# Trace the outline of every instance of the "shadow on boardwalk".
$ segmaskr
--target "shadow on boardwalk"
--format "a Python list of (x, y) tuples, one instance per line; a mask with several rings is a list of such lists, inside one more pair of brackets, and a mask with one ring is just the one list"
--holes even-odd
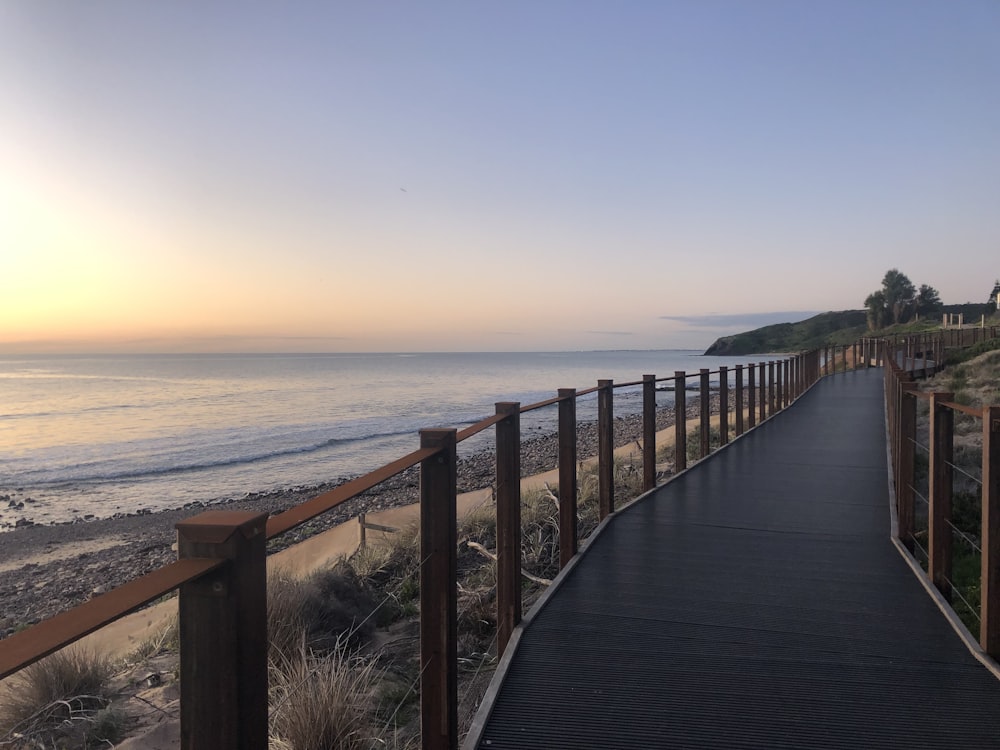
[(483, 732), (467, 745), (495, 750), (502, 748), (1000, 748), (1000, 682), (972, 657), (891, 543), (881, 370), (862, 370), (823, 380), (792, 407), (618, 515), (597, 538), (524, 631)]

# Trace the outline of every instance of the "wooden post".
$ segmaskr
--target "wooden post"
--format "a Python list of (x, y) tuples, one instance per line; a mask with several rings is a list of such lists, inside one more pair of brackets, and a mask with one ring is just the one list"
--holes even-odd
[(498, 656), (502, 655), (516, 626), (520, 623), (522, 614), (521, 587), (520, 436), (520, 404), (515, 402), (501, 402), (495, 404), (496, 414), (504, 417), (496, 426), (497, 545), (497, 641)]
[(735, 399), (736, 419), (735, 432), (736, 436), (742, 435), (745, 430), (745, 418), (744, 411), (745, 407), (744, 388), (744, 374), (742, 365), (735, 365)]
[(268, 746), (268, 711), (266, 593), (266, 514), (232, 511), (207, 511), (176, 525), (179, 558), (226, 558), (230, 563), (180, 587), (179, 599), (181, 747), (185, 750), (266, 750)]
[(710, 384), (709, 380), (710, 376), (710, 370), (706, 368), (700, 368), (700, 458), (704, 458), (710, 453)]
[(719, 392), (720, 408), (720, 445), (726, 445), (729, 441), (729, 397), (728, 368), (724, 366), (720, 366), (719, 371), (719, 380), (720, 388)]
[(778, 361), (775, 363), (776, 375), (776, 380), (775, 384), (776, 394), (776, 411), (781, 411), (784, 407), (784, 402), (783, 393), (784, 389), (783, 372), (783, 365), (782, 361)]
[(674, 375), (675, 413), (675, 473), (686, 469), (687, 451), (687, 438), (686, 389), (686, 371), (675, 371)]
[(766, 363), (760, 361), (759, 366), (759, 381), (758, 385), (759, 397), (759, 416), (760, 422), (763, 422), (770, 413), (766, 408), (767, 394)]
[(756, 424), (756, 390), (755, 377), (756, 369), (755, 365), (751, 363), (747, 369), (748, 391), (747, 409), (748, 413), (748, 428), (753, 428)]
[(899, 470), (896, 488), (898, 507), (899, 538), (909, 550), (913, 552), (914, 516), (914, 496), (913, 492), (915, 439), (916, 435), (916, 398), (913, 392), (917, 386), (913, 383), (904, 383), (902, 388), (899, 421), (899, 433), (897, 437)]
[(953, 411), (941, 403), (948, 401), (953, 401), (953, 393), (934, 393), (930, 394), (929, 495), (928, 530), (928, 574), (935, 585), (946, 599), (951, 600), (952, 550), (952, 530), (949, 524), (952, 514)]
[(1000, 657), (1000, 406), (990, 406), (983, 409), (982, 519), (981, 542), (982, 551), (981, 562), (981, 621), (980, 646), (994, 658)]
[(791, 401), (791, 391), (792, 391), (790, 374), (791, 372), (791, 360), (786, 358), (783, 362), (783, 381), (784, 385), (782, 393), (783, 393), (783, 408), (787, 408)]
[(774, 360), (768, 362), (768, 414), (773, 415), (776, 410), (776, 389)]
[(367, 529), (366, 522), (366, 514), (361, 512), (358, 516), (359, 528), (359, 549), (364, 549), (366, 546), (366, 533)]
[(643, 479), (643, 488), (645, 492), (654, 488), (656, 484), (656, 405), (655, 374), (644, 374), (643, 379), (643, 443), (642, 447)]
[(599, 489), (599, 516), (601, 520), (614, 512), (614, 454), (613, 387), (613, 380), (598, 380), (598, 449), (599, 465), (598, 469)]
[(576, 412), (576, 390), (572, 388), (559, 388), (558, 421), (559, 458), (558, 465), (559, 481), (560, 566), (560, 570), (566, 566), (578, 550), (577, 525), (577, 465)]
[(456, 500), (457, 490), (456, 429), (425, 429), (420, 431), (421, 448), (435, 450), (435, 454), (420, 463), (420, 544), (421, 548), (420, 587), (420, 695), (422, 750), (458, 750), (457, 687), (457, 557)]

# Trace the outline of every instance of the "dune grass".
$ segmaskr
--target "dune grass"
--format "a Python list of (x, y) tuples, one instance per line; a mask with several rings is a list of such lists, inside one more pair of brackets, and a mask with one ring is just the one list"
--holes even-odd
[(0, 746), (13, 748), (84, 747), (106, 746), (121, 739), (125, 729), (124, 715), (110, 708), (113, 694), (110, 686), (115, 667), (110, 659), (90, 651), (71, 647), (55, 653), (11, 677), (0, 700)]

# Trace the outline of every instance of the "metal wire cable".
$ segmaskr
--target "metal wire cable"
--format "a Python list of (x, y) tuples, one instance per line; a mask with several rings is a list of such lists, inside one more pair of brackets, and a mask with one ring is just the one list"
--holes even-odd
[(974, 482), (981, 487), (982, 483), (981, 479), (974, 476), (965, 471), (961, 468), (953, 463), (949, 462), (945, 463), (959, 473), (963, 475)]
[(925, 497), (919, 492), (918, 492), (916, 488), (911, 485), (908, 485), (909, 488), (917, 498), (918, 498), (924, 503), (929, 506), (929, 500)]
[(929, 454), (929, 447), (922, 444), (918, 442), (915, 438), (911, 437), (907, 438), (910, 442), (914, 444), (914, 446), (923, 450)]
[(950, 519), (946, 521), (953, 531), (953, 532), (957, 534), (963, 539), (976, 551), (982, 555), (982, 549), (968, 536), (954, 525)]
[(961, 593), (958, 587), (949, 579), (945, 577), (945, 579), (951, 588), (951, 592), (961, 600), (977, 622), (981, 622), (981, 617), (977, 611)]
[(919, 549), (922, 554), (923, 554), (925, 559), (929, 560), (929, 555), (927, 551), (920, 543), (912, 533), (910, 537), (914, 544), (916, 549)]

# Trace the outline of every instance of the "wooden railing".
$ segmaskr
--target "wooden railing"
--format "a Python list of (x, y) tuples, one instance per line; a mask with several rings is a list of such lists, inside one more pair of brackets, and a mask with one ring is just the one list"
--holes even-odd
[[(642, 387), (642, 442), (643, 490), (652, 490), (656, 483), (656, 392), (659, 383), (673, 386), (675, 427), (674, 472), (684, 471), (688, 464), (687, 384), (697, 377), (700, 433), (699, 460), (710, 455), (711, 376), (718, 376), (720, 444), (724, 445), (787, 407), (824, 375), (849, 367), (868, 366), (878, 353), (859, 344), (758, 363), (662, 377), (646, 375), (639, 381), (619, 383), (604, 379), (588, 390), (559, 389), (556, 397), (530, 405), (498, 402), (495, 415), (466, 428), (421, 430), (419, 450), (272, 517), (250, 512), (208, 511), (178, 524), (178, 561), (0, 641), (0, 680), (160, 597), (179, 589), (181, 741), (186, 750), (264, 750), (267, 746), (266, 542), (415, 466), (420, 466), (420, 643), (420, 689), (423, 749), (457, 748), (456, 559), (457, 444), (491, 427), (496, 427), (497, 597), (498, 650), (502, 653), (521, 618), (520, 499), (520, 414), (554, 405), (558, 411), (559, 536), (561, 568), (578, 553), (577, 504), (577, 400), (594, 393), (598, 401), (599, 508), (602, 520), (616, 511), (613, 465), (614, 389)], [(730, 409), (730, 373), (735, 407)]]
[[(945, 330), (939, 337), (919, 336), (882, 341), (878, 358), (885, 363), (885, 394), (893, 479), (895, 489), (897, 538), (910, 553), (921, 555), (931, 582), (949, 603), (958, 598), (979, 626), (978, 640), (983, 651), (995, 658), (1000, 657), (1000, 406), (990, 405), (975, 408), (956, 402), (954, 393), (921, 391), (916, 380), (940, 368), (947, 357), (947, 349), (972, 345), (982, 340), (987, 333), (996, 338), (996, 329)], [(978, 478), (955, 464), (955, 415), (964, 415), (980, 422), (982, 441), (981, 472)], [(953, 540), (968, 545), (980, 559), (978, 586), (980, 600), (978, 606), (961, 593), (953, 578)], [(953, 517), (953, 484), (956, 471), (966, 475), (967, 479), (980, 487), (977, 529), (961, 529)], [(920, 440), (925, 428), (918, 421), (918, 399), (927, 402), (926, 443)], [(926, 535), (918, 527), (918, 510), (926, 506)], [(926, 489), (922, 477), (921, 462), (926, 463)]]

